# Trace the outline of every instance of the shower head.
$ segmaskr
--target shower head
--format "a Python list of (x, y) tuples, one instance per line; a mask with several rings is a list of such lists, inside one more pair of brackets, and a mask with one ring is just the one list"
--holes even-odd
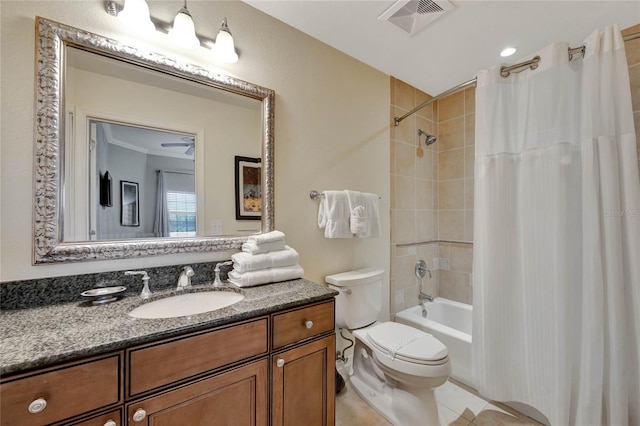
[(425, 136), (425, 142), (427, 146), (428, 146), (436, 142), (437, 139), (435, 135), (431, 135), (424, 131), (420, 129), (419, 128), (417, 132), (419, 137), (423, 135)]

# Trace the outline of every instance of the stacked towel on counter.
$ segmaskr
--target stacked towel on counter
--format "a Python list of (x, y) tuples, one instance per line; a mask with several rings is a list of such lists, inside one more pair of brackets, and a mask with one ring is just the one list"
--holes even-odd
[(270, 268), (275, 268), (287, 266), (292, 266), (298, 263), (299, 256), (297, 252), (290, 247), (285, 245), (285, 249), (257, 254), (243, 252), (232, 255), (232, 259), (235, 271), (240, 273), (253, 271)]
[(318, 227), (325, 230), (324, 237), (329, 238), (361, 238), (378, 237), (382, 234), (379, 219), (379, 198), (376, 194), (346, 190), (342, 191), (324, 191), (321, 197), (318, 214)]
[(291, 266), (267, 269), (242, 273), (237, 272), (235, 269), (228, 274), (229, 281), (240, 287), (248, 287), (300, 278), (304, 275), (304, 269), (298, 264)]
[(299, 254), (292, 248), (285, 245), (285, 234), (279, 231), (273, 231), (268, 233), (250, 237), (242, 247), (242, 252), (232, 255), (234, 268), (228, 275), (229, 281), (240, 287), (247, 287), (300, 278), (304, 275), (304, 269), (298, 264)]

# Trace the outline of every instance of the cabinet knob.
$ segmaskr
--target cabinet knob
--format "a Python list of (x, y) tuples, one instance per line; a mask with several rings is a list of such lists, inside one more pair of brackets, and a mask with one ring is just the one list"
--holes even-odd
[(305, 327), (308, 329), (311, 329), (313, 326), (313, 322), (311, 320), (307, 320), (305, 323)]
[(47, 401), (43, 398), (41, 397), (31, 402), (28, 407), (28, 411), (33, 414), (36, 414), (41, 412), (45, 409), (47, 405)]
[(284, 359), (279, 358), (276, 362), (277, 367), (281, 368), (283, 367), (285, 363)]
[(116, 422), (112, 420), (108, 420), (104, 425), (105, 426), (117, 426), (117, 423)]
[(145, 419), (147, 414), (145, 410), (141, 408), (138, 408), (133, 415), (133, 418), (134, 422), (139, 422)]

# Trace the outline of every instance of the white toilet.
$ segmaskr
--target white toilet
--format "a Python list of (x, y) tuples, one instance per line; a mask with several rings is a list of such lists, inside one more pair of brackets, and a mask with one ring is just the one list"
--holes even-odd
[(381, 308), (381, 293), (384, 270), (368, 268), (326, 276), (329, 287), (339, 292), (336, 298), (336, 323), (338, 328), (344, 328), (354, 335), (355, 341), (353, 360), (353, 372), (350, 378), (352, 386), (363, 399), (395, 426), (438, 426), (438, 414), (433, 389), (446, 381), (451, 371), (447, 348), (433, 336), (401, 323), (376, 321)]

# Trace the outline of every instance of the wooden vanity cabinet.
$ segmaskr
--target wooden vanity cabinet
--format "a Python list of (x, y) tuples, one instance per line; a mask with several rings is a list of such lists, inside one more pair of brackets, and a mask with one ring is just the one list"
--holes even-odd
[(271, 410), (272, 426), (291, 425), (320, 426), (329, 426), (335, 424), (335, 361), (334, 300), (324, 303), (273, 315), (273, 329), (272, 340), (274, 351), (271, 356), (272, 381), (271, 388), (272, 399)]
[[(334, 299), (239, 322), (131, 347), (121, 351), (88, 358), (2, 379), (0, 386), (0, 425), (7, 426), (73, 425), (78, 426), (173, 426), (178, 425), (201, 426), (279, 426), (283, 425), (328, 426), (334, 424), (335, 364)], [(29, 404), (46, 399), (46, 408), (35, 414), (29, 412)]]

